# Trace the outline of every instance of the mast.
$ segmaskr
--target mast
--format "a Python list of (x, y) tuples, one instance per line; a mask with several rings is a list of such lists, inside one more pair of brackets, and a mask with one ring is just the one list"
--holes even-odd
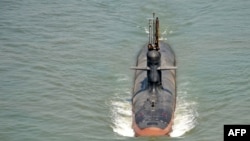
[(157, 16), (156, 20), (155, 29), (155, 46), (156, 50), (157, 50), (161, 49), (159, 47), (159, 43), (158, 45), (159, 41), (159, 20)]
[(155, 19), (155, 13), (153, 13), (153, 17), (152, 21), (150, 18), (149, 21), (149, 39), (148, 50), (157, 50), (157, 52), (160, 48), (159, 47), (159, 19), (157, 16)]

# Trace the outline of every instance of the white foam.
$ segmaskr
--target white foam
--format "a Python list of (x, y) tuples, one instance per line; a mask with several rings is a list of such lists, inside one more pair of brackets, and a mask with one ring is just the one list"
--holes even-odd
[(166, 30), (162, 32), (161, 35), (165, 35), (167, 32), (167, 30)]
[[(180, 137), (191, 130), (197, 125), (197, 121), (196, 121), (198, 114), (196, 111), (197, 102), (190, 100), (187, 98), (188, 94), (186, 89), (189, 83), (183, 83), (180, 86), (181, 91), (178, 92), (176, 107), (174, 118), (173, 131), (170, 133), (170, 137)], [(118, 92), (114, 95), (117, 95), (110, 101), (111, 105), (111, 109), (112, 117), (111, 115), (112, 120), (112, 124), (111, 126), (114, 132), (122, 136), (130, 137), (134, 137), (134, 132), (132, 128), (132, 111), (131, 102), (125, 99), (130, 99), (131, 95), (128, 89), (124, 88), (123, 90), (122, 88), (116, 90), (120, 92)]]
[(158, 39), (163, 41), (168, 39), (166, 38), (160, 37), (160, 38)]
[(121, 81), (125, 81), (129, 80), (128, 76), (124, 74), (116, 74), (115, 76), (117, 77), (117, 81), (120, 82)]
[(183, 135), (187, 132), (194, 128), (196, 124), (196, 118), (198, 115), (196, 111), (196, 103), (191, 101), (187, 101), (187, 100), (180, 96), (181, 97), (177, 97), (177, 102), (174, 121), (173, 127), (173, 131), (170, 134), (171, 137), (179, 137)]
[(145, 27), (144, 28), (145, 33), (149, 34), (149, 29)]
[[(167, 29), (165, 30), (161, 33), (160, 32), (160, 36), (159, 40), (166, 41), (167, 39), (167, 37), (162, 36), (165, 35), (170, 34), (174, 31), (169, 31), (168, 33)], [(149, 34), (149, 29), (145, 27), (144, 28), (144, 32), (147, 34)]]
[(131, 105), (129, 101), (121, 101), (113, 100), (115, 101), (111, 101), (112, 114), (112, 118), (113, 126), (110, 127), (112, 127), (114, 132), (119, 134), (120, 135), (129, 137), (133, 137), (134, 136), (134, 132), (132, 128), (131, 129), (132, 121), (132, 114)]

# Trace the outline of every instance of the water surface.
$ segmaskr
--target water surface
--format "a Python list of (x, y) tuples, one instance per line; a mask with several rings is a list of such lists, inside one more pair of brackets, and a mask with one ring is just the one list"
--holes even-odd
[[(153, 140), (157, 141), (166, 140), (204, 141), (223, 140), (223, 124), (249, 124), (250, 78), (250, 52), (249, 47), (250, 39), (250, 2), (246, 0), (233, 1), (235, 0), (210, 0), (205, 1), (193, 0), (177, 0), (173, 1), (167, 0), (152, 1), (148, 0), (143, 1), (99, 0), (63, 0), (53, 1), (45, 0), (41, 1), (23, 0), (1, 0), (0, 5), (0, 123), (0, 140), (9, 141), (47, 140), (70, 141), (101, 141), (124, 140), (128, 141), (141, 140)], [(153, 138), (143, 137), (135, 138), (131, 125), (131, 107), (130, 103), (133, 73), (129, 68), (135, 64), (136, 54), (147, 41), (147, 23), (153, 12), (160, 18), (161, 39), (172, 45), (177, 57), (177, 79), (178, 93), (174, 129), (170, 137), (157, 137)]]

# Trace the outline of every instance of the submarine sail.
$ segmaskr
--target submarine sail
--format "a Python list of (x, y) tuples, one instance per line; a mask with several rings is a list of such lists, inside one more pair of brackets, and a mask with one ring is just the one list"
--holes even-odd
[(149, 41), (139, 52), (137, 57), (136, 66), (131, 68), (131, 69), (135, 70), (134, 77), (134, 83), (132, 91), (132, 127), (135, 133), (135, 136), (155, 136), (168, 135), (172, 130), (173, 121), (176, 102), (176, 94), (177, 96), (176, 87), (176, 63), (175, 54), (170, 45), (162, 41), (159, 41), (159, 20), (157, 16), (156, 19), (153, 13), (153, 19), (149, 21)]

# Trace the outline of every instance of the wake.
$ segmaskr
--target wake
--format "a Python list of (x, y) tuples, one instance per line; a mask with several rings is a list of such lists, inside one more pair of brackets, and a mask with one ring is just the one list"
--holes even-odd
[[(122, 89), (117, 89), (115, 94), (116, 96), (111, 99), (110, 102), (110, 107), (112, 124), (111, 126), (114, 132), (122, 136), (130, 137), (134, 137), (134, 132), (132, 128), (132, 108), (130, 99), (131, 97), (131, 92), (129, 88), (120, 88)], [(177, 98), (176, 109), (174, 115), (174, 119), (173, 130), (170, 134), (170, 137), (180, 137), (194, 128), (197, 124), (197, 120), (198, 114), (196, 110), (197, 104), (195, 101), (188, 100), (188, 91), (187, 93), (188, 87), (188, 83), (183, 83), (178, 86), (179, 90), (180, 89), (177, 93)], [(116, 79), (121, 81), (121, 78)], [(127, 81), (129, 80), (125, 80), (123, 81)]]

